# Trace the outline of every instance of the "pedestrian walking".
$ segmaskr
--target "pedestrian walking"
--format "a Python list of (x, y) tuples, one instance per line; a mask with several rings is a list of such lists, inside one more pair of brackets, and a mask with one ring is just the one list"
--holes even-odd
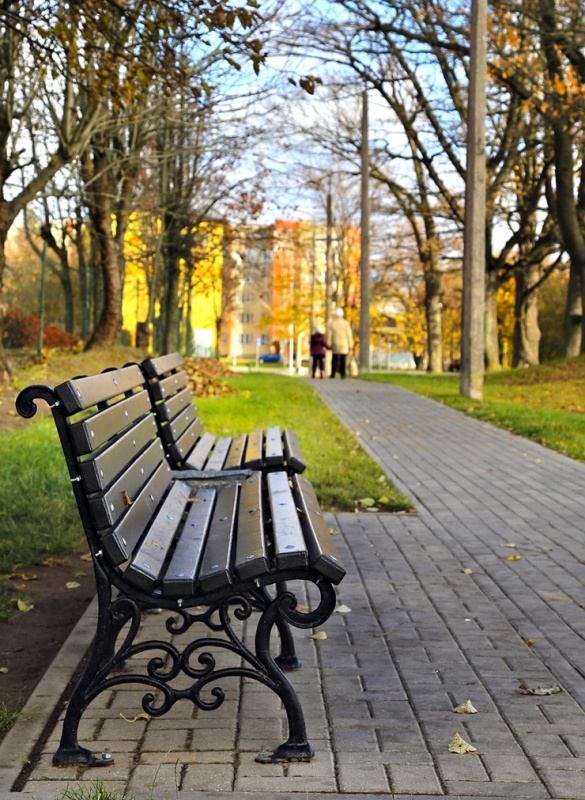
[(338, 371), (343, 380), (346, 375), (346, 370), (347, 358), (353, 347), (353, 336), (350, 324), (344, 317), (344, 312), (342, 308), (335, 309), (333, 320), (328, 323), (326, 334), (326, 344), (332, 351), (331, 379), (335, 377)]
[(325, 335), (316, 327), (310, 338), (310, 353), (312, 360), (312, 378), (315, 378), (317, 370), (319, 371), (319, 376), (321, 379), (324, 377), (326, 345)]

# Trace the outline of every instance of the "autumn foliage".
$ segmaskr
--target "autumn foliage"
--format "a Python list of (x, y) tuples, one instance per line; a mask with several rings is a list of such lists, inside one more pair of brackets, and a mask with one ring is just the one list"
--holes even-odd
[[(30, 348), (36, 346), (39, 338), (40, 324), (39, 316), (13, 309), (6, 314), (4, 322), (4, 329), (2, 338), (4, 347), (9, 349)], [(53, 325), (45, 325), (43, 333), (43, 348), (49, 349), (56, 348), (67, 348), (76, 346), (81, 341), (78, 337), (68, 333)]]

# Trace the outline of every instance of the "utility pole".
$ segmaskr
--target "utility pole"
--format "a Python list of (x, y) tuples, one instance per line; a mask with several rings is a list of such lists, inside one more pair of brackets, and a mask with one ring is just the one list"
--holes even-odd
[(370, 235), (369, 180), (369, 154), (368, 131), (368, 106), (367, 89), (362, 94), (361, 145), (361, 242), (360, 269), (360, 304), (359, 339), (360, 343), (359, 352), (359, 369), (362, 374), (370, 371)]
[(485, 214), (486, 192), (485, 118), (486, 108), (486, 78), (487, 0), (472, 0), (471, 19), (469, 106), (465, 208), (463, 282), (462, 327), (461, 345), (462, 349), (462, 360), (460, 380), (460, 394), (474, 400), (483, 400), (484, 362), (485, 277)]
[(325, 325), (327, 326), (331, 318), (331, 292), (332, 270), (332, 236), (333, 220), (332, 205), (331, 182), (331, 175), (328, 176), (328, 188), (326, 198), (326, 259), (325, 282)]

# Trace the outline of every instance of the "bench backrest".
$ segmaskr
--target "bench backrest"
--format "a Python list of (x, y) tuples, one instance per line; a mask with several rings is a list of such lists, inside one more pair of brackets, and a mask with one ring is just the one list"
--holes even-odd
[(114, 565), (120, 565), (129, 558), (147, 526), (154, 511), (166, 493), (172, 477), (157, 430), (143, 376), (137, 364), (119, 369), (108, 370), (97, 375), (77, 378), (58, 385), (54, 391), (60, 407), (53, 409), (85, 529), (92, 549), (102, 548)]
[(205, 430), (197, 410), (182, 356), (178, 352), (143, 361), (140, 366), (147, 378), (147, 384), (163, 444), (173, 467), (178, 469), (225, 470), (245, 468), (266, 471), (286, 469), (290, 473), (302, 473), (306, 467), (296, 435), (292, 430), (270, 425), (266, 431), (259, 429), (232, 437), (216, 437)]

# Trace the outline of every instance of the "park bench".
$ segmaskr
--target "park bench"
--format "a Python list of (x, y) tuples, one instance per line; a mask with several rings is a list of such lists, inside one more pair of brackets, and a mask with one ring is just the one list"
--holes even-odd
[(148, 389), (163, 445), (173, 469), (200, 471), (217, 471), (247, 468), (265, 472), (286, 470), (289, 474), (304, 472), (305, 464), (296, 434), (290, 429), (281, 430), (279, 426), (269, 426), (265, 432), (259, 429), (233, 437), (217, 437), (205, 430), (194, 403), (194, 398), (180, 353), (175, 353), (155, 358), (146, 359), (140, 366), (147, 379)]
[[(313, 755), (300, 702), (283, 669), (298, 666), (290, 626), (309, 628), (322, 624), (335, 609), (335, 586), (345, 575), (309, 481), (297, 474), (244, 470), (225, 476), (185, 480), (168, 465), (143, 374), (138, 364), (75, 378), (54, 387), (35, 385), (22, 390), (17, 399), (17, 411), (24, 417), (34, 416), (38, 399), (50, 404), (95, 570), (98, 605), (97, 627), (87, 661), (67, 705), (59, 747), (52, 761), (55, 766), (73, 765), (101, 766), (113, 763), (111, 754), (96, 755), (78, 742), (78, 725), (88, 704), (102, 692), (121, 684), (136, 683), (147, 686), (141, 708), (152, 717), (163, 716), (178, 700), (189, 700), (204, 711), (218, 708), (224, 700), (223, 678), (237, 676), (256, 680), (276, 693), (283, 703), (288, 723), (288, 739), (258, 761), (309, 760)], [(142, 613), (154, 609), (169, 613), (165, 627), (172, 640), (137, 638)], [(294, 580), (309, 597), (311, 606), (300, 605), (286, 584)], [(256, 622), (251, 645), (242, 639), (244, 621)], [(216, 655), (228, 652), (235, 664), (218, 666)], [(180, 635), (190, 639), (181, 650), (176, 642)], [(280, 639), (279, 656), (271, 654)]]

